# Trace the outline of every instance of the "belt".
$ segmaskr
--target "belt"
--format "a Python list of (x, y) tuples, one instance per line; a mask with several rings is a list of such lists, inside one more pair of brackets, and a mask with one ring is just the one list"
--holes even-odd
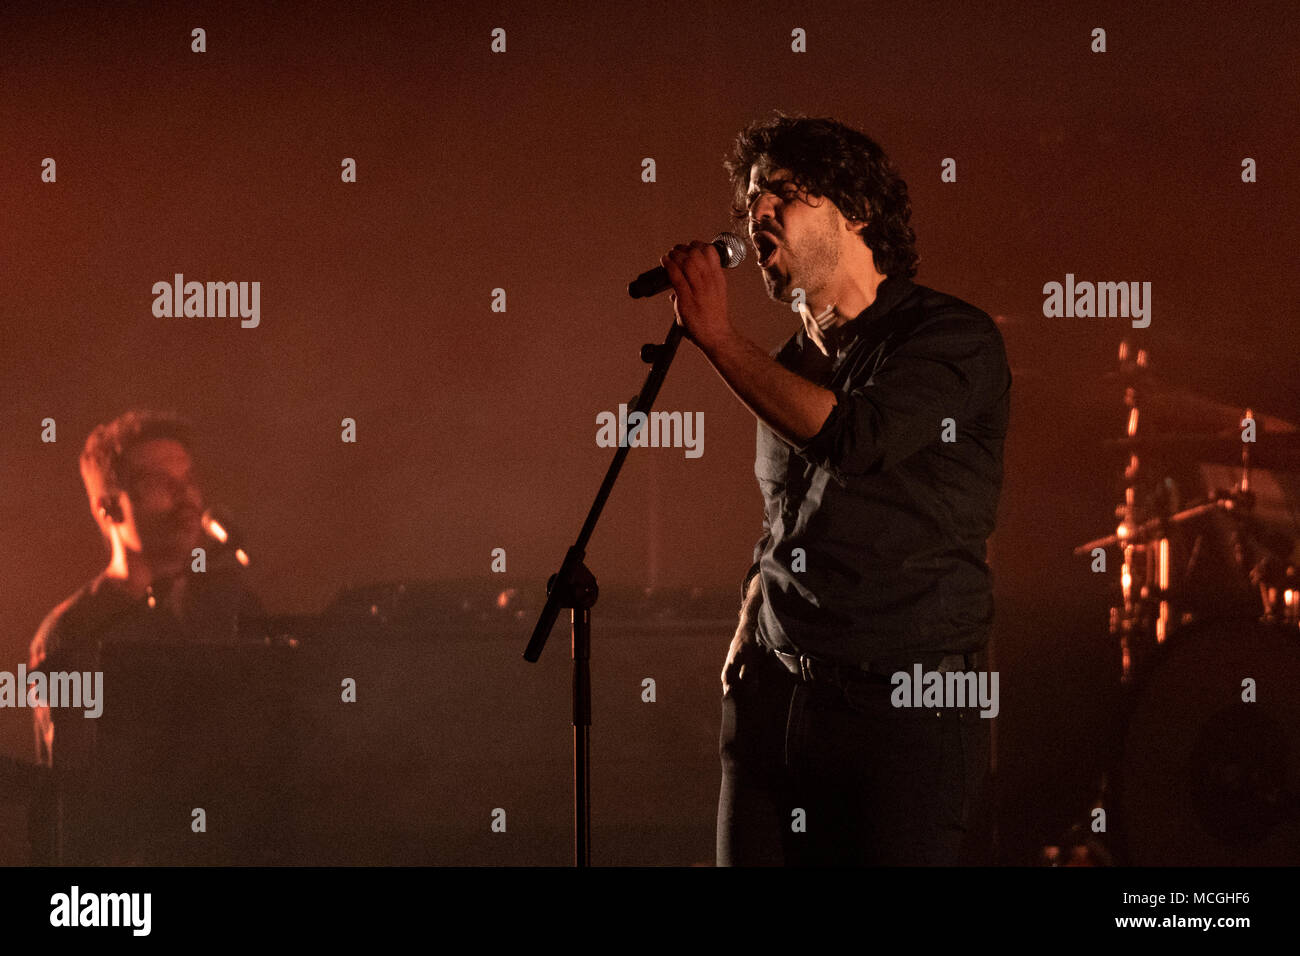
[(887, 681), (898, 671), (910, 672), (914, 664), (921, 663), (923, 672), (973, 671), (972, 653), (944, 655), (940, 654), (919, 655), (916, 659), (907, 662), (876, 660), (856, 665), (839, 664), (803, 654), (793, 654), (760, 644), (769, 651), (793, 674), (808, 683), (826, 683), (841, 686), (851, 681)]

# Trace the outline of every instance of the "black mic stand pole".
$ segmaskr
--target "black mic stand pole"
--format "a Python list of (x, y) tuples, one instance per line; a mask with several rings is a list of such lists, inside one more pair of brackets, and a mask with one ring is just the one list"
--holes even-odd
[[(591, 865), (590, 814), (589, 735), (591, 721), (590, 640), (591, 609), (598, 598), (598, 585), (595, 577), (584, 563), (586, 547), (630, 448), (627, 435), (620, 435), (618, 447), (575, 543), (568, 550), (558, 572), (550, 577), (547, 586), (548, 597), (524, 654), (525, 661), (534, 662), (538, 660), (562, 607), (571, 609), (572, 633), (573, 736), (575, 851), (575, 866), (587, 867)], [(646, 415), (643, 428), (649, 425), (649, 413), (683, 336), (683, 330), (675, 320), (665, 340), (661, 345), (648, 344), (641, 346), (641, 360), (652, 365), (642, 389), (628, 414), (639, 411)]]

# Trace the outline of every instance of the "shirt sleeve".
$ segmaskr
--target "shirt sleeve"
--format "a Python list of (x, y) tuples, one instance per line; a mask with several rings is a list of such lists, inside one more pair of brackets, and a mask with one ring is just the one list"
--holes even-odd
[(968, 416), (976, 415), (1001, 395), (1007, 384), (1005, 351), (997, 325), (989, 317), (950, 313), (929, 319), (892, 353), (867, 383), (835, 396), (838, 400), (818, 433), (802, 446), (791, 446), (805, 459), (828, 470), (841, 484), (850, 476), (887, 471), (933, 442), (940, 440), (944, 419), (954, 419), (959, 430)]
[[(54, 727), (50, 710), (47, 702), (43, 701), (32, 707), (36, 763), (47, 768), (53, 766)], [(29, 647), (28, 672), (46, 671), (49, 661), (49, 656), (53, 646), (51, 621), (47, 619), (41, 626)], [(28, 687), (23, 689), (24, 694), (28, 693), (31, 686), (30, 680)]]

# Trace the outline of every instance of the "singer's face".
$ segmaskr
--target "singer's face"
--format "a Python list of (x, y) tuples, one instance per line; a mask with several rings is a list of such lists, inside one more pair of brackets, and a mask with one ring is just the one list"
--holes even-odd
[(187, 558), (194, 547), (198, 546), (202, 537), (201, 518), (203, 510), (203, 497), (198, 487), (191, 457), (179, 441), (159, 438), (136, 443), (127, 451), (124, 462), (124, 495), (123, 510), (127, 526), (125, 540), (128, 547), (138, 550), (151, 559), (171, 561)]
[(750, 234), (769, 231), (778, 247), (767, 261), (758, 256), (768, 295), (776, 301), (792, 302), (795, 288), (803, 288), (806, 299), (819, 299), (824, 291), (833, 287), (840, 262), (844, 219), (835, 205), (825, 197), (814, 196), (794, 185), (789, 170), (755, 164), (751, 169), (748, 191)]

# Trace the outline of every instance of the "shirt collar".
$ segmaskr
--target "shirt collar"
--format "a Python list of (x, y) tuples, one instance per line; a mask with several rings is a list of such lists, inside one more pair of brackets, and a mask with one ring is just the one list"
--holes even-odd
[[(843, 350), (858, 337), (877, 319), (889, 313), (904, 300), (914, 287), (910, 279), (903, 275), (887, 276), (879, 285), (872, 303), (855, 317), (839, 326), (826, 332), (829, 343), (837, 352)], [(804, 347), (807, 343), (807, 333), (801, 328), (796, 334), (799, 346)]]

